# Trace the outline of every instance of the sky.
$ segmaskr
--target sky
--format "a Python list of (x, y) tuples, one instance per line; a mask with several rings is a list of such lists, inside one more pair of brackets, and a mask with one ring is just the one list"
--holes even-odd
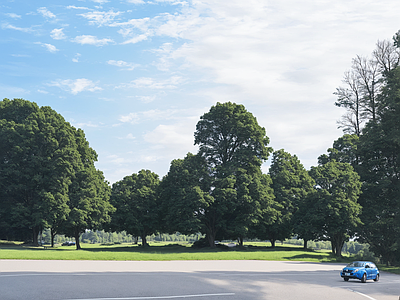
[[(343, 133), (336, 123), (346, 111), (334, 105), (336, 88), (342, 85), (343, 73), (350, 69), (352, 60), (357, 55), (370, 56), (378, 40), (390, 39), (400, 28), (400, 0), (369, 1), (347, 0), (247, 0), (92, 0), (38, 1), (1, 0), (0, 8), (0, 98), (21, 98), (35, 102), (40, 106), (50, 106), (74, 126), (83, 129), (90, 145), (98, 154), (97, 168), (103, 171), (107, 179), (111, 184), (143, 169), (149, 169), (162, 177), (167, 174), (172, 160), (185, 157), (188, 152), (196, 153), (198, 148), (194, 144), (194, 134), (199, 118), (218, 102), (232, 102), (244, 105), (257, 119), (260, 126), (264, 127), (274, 150), (282, 149), (298, 157), (306, 169), (316, 165), (318, 156), (324, 153)], [(269, 160), (262, 165), (263, 172), (268, 173)]]

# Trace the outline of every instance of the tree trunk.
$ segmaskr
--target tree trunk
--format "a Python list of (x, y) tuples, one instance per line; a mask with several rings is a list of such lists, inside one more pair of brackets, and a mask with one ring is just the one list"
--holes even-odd
[(35, 246), (39, 246), (38, 243), (38, 227), (33, 227), (32, 229), (33, 245)]
[(308, 240), (304, 239), (304, 245), (303, 246), (304, 250), (307, 250), (307, 244)]
[(80, 250), (81, 248), (79, 240), (79, 230), (77, 229), (75, 229), (75, 236), (76, 250)]
[(54, 247), (54, 239), (56, 234), (53, 228), (50, 229), (51, 237), (51, 247)]
[(209, 229), (208, 231), (209, 231), (206, 235), (206, 239), (208, 240), (209, 244), (209, 245), (211, 248), (215, 248), (216, 247), (215, 244), (215, 237), (216, 233), (215, 232), (211, 233)]
[(344, 240), (339, 240), (338, 238), (337, 242), (336, 251), (336, 256), (338, 257), (342, 257), (342, 255), (341, 254), (344, 243)]
[(215, 227), (216, 222), (216, 218), (215, 211), (211, 211), (209, 215), (206, 219), (205, 225), (206, 229), (206, 239), (208, 240), (210, 248), (215, 248), (215, 239), (217, 232), (216, 225)]
[(344, 244), (344, 240), (343, 239), (339, 237), (336, 237), (331, 240), (332, 250), (333, 254), (337, 257), (341, 257), (341, 252)]
[(333, 240), (331, 240), (331, 246), (332, 252), (335, 256), (336, 254), (336, 253), (335, 250), (336, 252), (335, 244)]
[(275, 244), (276, 240), (274, 239), (270, 239), (271, 244), (271, 248), (275, 248)]
[(240, 237), (238, 238), (239, 246), (243, 246), (243, 237)]
[(141, 234), (142, 244), (143, 247), (147, 247), (148, 246), (146, 238), (147, 237), (146, 234), (143, 234), (142, 236)]

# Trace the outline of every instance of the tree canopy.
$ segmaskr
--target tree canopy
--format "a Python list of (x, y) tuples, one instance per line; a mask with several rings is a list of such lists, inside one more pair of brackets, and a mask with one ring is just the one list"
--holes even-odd
[(241, 105), (228, 102), (226, 103), (219, 103), (211, 107), (210, 111), (202, 116), (196, 126), (195, 137), (195, 145), (199, 145), (199, 155), (205, 158), (208, 165), (216, 173), (215, 176), (219, 178), (223, 178), (235, 173), (240, 168), (252, 172), (256, 172), (261, 165), (263, 161), (267, 159), (272, 149), (268, 147), (269, 139), (266, 135), (264, 128), (258, 125), (256, 118)]

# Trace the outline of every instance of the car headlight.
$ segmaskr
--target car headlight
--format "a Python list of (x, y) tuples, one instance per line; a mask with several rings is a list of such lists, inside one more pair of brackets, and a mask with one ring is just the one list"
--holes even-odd
[(359, 271), (359, 269), (355, 269), (354, 272), (355, 273)]

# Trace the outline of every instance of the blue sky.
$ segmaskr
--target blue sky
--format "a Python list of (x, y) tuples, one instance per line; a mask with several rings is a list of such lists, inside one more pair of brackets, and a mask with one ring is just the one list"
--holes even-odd
[[(168, 171), (171, 160), (184, 157), (187, 152), (196, 152), (193, 136), (198, 119), (217, 102), (229, 101), (242, 104), (257, 117), (259, 124), (267, 129), (271, 147), (296, 154), (307, 169), (317, 164), (317, 159), (342, 133), (335, 123), (345, 111), (334, 106), (336, 88), (340, 86), (344, 72), (350, 68), (352, 59), (357, 55), (370, 56), (378, 40), (390, 39), (400, 28), (400, 2), (396, 0), (368, 1), (286, 0), (278, 1), (256, 0), (189, 0), (121, 0), (21, 1), (2, 0), (0, 6), (0, 84), (1, 98), (23, 98), (54, 109), (74, 126), (83, 129), (90, 144), (99, 155), (97, 166), (111, 183), (144, 169), (149, 169), (163, 177)], [(262, 170), (268, 171), (267, 161)]]

